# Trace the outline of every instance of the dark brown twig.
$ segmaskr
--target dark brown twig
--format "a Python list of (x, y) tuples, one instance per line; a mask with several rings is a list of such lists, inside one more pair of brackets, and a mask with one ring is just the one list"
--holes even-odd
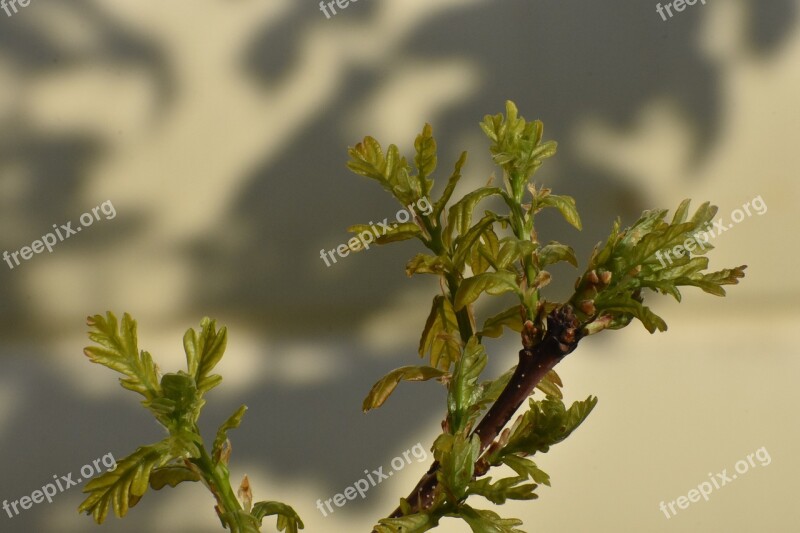
[[(539, 342), (519, 352), (519, 363), (512, 377), (495, 402), (484, 416), (473, 432), (479, 435), (481, 444), (481, 454), (494, 441), (520, 406), (531, 394), (536, 386), (562, 359), (576, 348), (581, 336), (580, 325), (570, 306), (566, 304), (551, 311), (547, 317), (547, 329)], [(438, 483), (436, 474), (439, 468), (439, 463), (435, 461), (427, 472), (420, 480), (406, 499), (410, 506), (408, 514), (420, 512), (430, 507), (434, 500)], [(399, 506), (389, 517), (396, 518), (404, 515)]]

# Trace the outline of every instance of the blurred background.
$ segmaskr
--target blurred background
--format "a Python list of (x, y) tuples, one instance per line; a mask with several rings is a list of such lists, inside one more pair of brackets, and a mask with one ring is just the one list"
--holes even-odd
[[(464, 148), (471, 154), (458, 194), (484, 183), (494, 171), (478, 122), (512, 98), (526, 118), (544, 120), (546, 138), (559, 141), (559, 154), (536, 175), (539, 182), (576, 198), (585, 226), (579, 233), (554, 216), (542, 216), (539, 236), (571, 243), (583, 262), (618, 214), (627, 225), (648, 207), (674, 208), (685, 197), (714, 202), (728, 223), (731, 212), (760, 195), (768, 211), (748, 217), (713, 241), (712, 268), (748, 264), (747, 277), (725, 300), (687, 289), (680, 307), (663, 297), (648, 297), (671, 328), (653, 338), (640, 324), (587, 339), (559, 368), (568, 401), (598, 395), (599, 406), (573, 437), (536, 461), (553, 479), (537, 501), (510, 503), (495, 511), (525, 520), (525, 531), (570, 532), (785, 532), (800, 528), (800, 508), (794, 503), (800, 434), (794, 402), (800, 367), (794, 335), (800, 284), (790, 265), (797, 264), (800, 60), (800, 0), (699, 2), (664, 22), (652, 1), (597, 2), (520, 0), (360, 0), (328, 19), (315, 0), (142, 0), (36, 0), (11, 16), (0, 10), (0, 250), (13, 252), (108, 200), (117, 213), (12, 269), (0, 262), (0, 499), (16, 500), (109, 452), (119, 460), (141, 445), (161, 439), (160, 429), (110, 372), (83, 357), (87, 314), (128, 311), (138, 320), (140, 342), (169, 372), (181, 368), (183, 332), (208, 315), (229, 328), (228, 352), (219, 369), (225, 382), (210, 395), (201, 423), (209, 434), (243, 402), (250, 408), (233, 439), (232, 480), (249, 474), (256, 499), (278, 499), (295, 506), (310, 532), (366, 532), (408, 492), (431, 461), (415, 463), (325, 518), (315, 506), (417, 444), (430, 447), (444, 412), (444, 389), (434, 383), (404, 383), (380, 411), (361, 414), (361, 401), (374, 382), (392, 368), (415, 363), (417, 343), (438, 283), (431, 277), (405, 278), (404, 262), (420, 250), (415, 242), (368, 250), (326, 267), (319, 254), (349, 239), (345, 227), (394, 216), (399, 206), (374, 183), (346, 171), (346, 149), (369, 134), (410, 154), (414, 137), (427, 120), (438, 138), (440, 183)], [(76, 487), (13, 518), (0, 512), (0, 531), (19, 532), (211, 532), (220, 530), (207, 491), (195, 484), (148, 494), (123, 521), (112, 517), (100, 528), (75, 511), (83, 496)], [(668, 520), (658, 508), (764, 446), (772, 459)], [(491, 376), (515, 363), (519, 339), (509, 335), (489, 345)], [(565, 298), (577, 272), (563, 267), (546, 295)], [(445, 519), (439, 532), (468, 532), (463, 522)]]

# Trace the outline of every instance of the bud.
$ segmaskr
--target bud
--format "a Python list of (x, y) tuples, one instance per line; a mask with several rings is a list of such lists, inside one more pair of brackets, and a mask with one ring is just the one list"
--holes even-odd
[(594, 304), (593, 300), (582, 300), (579, 305), (580, 310), (587, 315), (593, 316), (596, 312), (596, 308)]
[(248, 476), (245, 474), (238, 490), (238, 496), (242, 503), (243, 507), (246, 512), (250, 512), (252, 508), (252, 501), (253, 497), (252, 492), (250, 485)]
[(522, 336), (522, 343), (524, 348), (528, 349), (533, 347), (537, 336), (539, 331), (531, 320), (526, 320), (523, 326), (521, 334)]
[(600, 279), (602, 283), (604, 286), (608, 286), (610, 284), (612, 277), (612, 273), (609, 271), (605, 271), (600, 274)]

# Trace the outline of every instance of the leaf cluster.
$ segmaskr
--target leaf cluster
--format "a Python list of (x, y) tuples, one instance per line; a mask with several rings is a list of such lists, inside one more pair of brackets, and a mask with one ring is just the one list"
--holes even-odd
[[(549, 312), (568, 306), (580, 322), (580, 337), (607, 329), (618, 329), (637, 317), (651, 331), (667, 329), (664, 321), (643, 304), (642, 289), (647, 288), (680, 298), (679, 286), (696, 286), (712, 294), (725, 295), (721, 285), (736, 283), (743, 275), (743, 267), (707, 273), (706, 249), (684, 254), (665, 267), (659, 262), (657, 252), (682, 245), (710, 222), (717, 209), (705, 203), (688, 219), (688, 200), (681, 204), (670, 223), (665, 222), (666, 210), (646, 211), (632, 227), (621, 230), (617, 220), (607, 241), (596, 248), (583, 275), (578, 278), (573, 296), (565, 303), (547, 302), (540, 293), (550, 281), (549, 267), (562, 261), (579, 266), (572, 247), (555, 241), (541, 242), (535, 227), (535, 216), (545, 208), (557, 209), (567, 223), (579, 230), (583, 227), (574, 199), (534, 185), (531, 180), (546, 159), (556, 154), (556, 142), (544, 139), (542, 121), (526, 121), (509, 101), (504, 114), (486, 115), (480, 126), (489, 139), (492, 158), (502, 173), (503, 187), (493, 186), (493, 176), (485, 185), (452, 200), (466, 161), (466, 153), (462, 153), (429, 214), (417, 213), (413, 221), (377, 242), (381, 244), (417, 238), (428, 251), (415, 255), (406, 266), (407, 275), (432, 274), (440, 279), (441, 294), (435, 295), (419, 343), (418, 354), (430, 364), (398, 368), (377, 382), (363, 401), (364, 412), (381, 406), (401, 381), (440, 381), (447, 389), (447, 415), (433, 449), (438, 464), (435, 493), (422, 509), (401, 500), (402, 517), (381, 520), (376, 532), (417, 532), (434, 528), (442, 516), (460, 516), (476, 531), (517, 531), (518, 522), (467, 506), (466, 498), (478, 494), (499, 505), (508, 499), (533, 499), (536, 486), (550, 480), (528, 457), (568, 437), (592, 410), (597, 400), (593, 397), (566, 408), (562, 401), (560, 377), (552, 370), (535, 386), (547, 396), (541, 400), (530, 399), (529, 409), (484, 450), (474, 431), (479, 418), (513, 383), (514, 367), (492, 381), (479, 381), (488, 359), (482, 339), (500, 337), (506, 328), (522, 334), (523, 347), (532, 349), (546, 338)], [(436, 145), (429, 123), (416, 138), (413, 167), (392, 144), (385, 153), (378, 141), (369, 136), (350, 150), (349, 169), (379, 182), (403, 206), (431, 196), (437, 164)], [(512, 305), (479, 323), (474, 310), (484, 296), (512, 295)], [(517, 475), (493, 481), (485, 472), (498, 465), (508, 465)], [(477, 210), (481, 202), (492, 199), (504, 207), (504, 211)], [(350, 231), (363, 231), (367, 225), (349, 227)]]
[[(543, 128), (540, 120), (529, 123), (519, 116), (513, 102), (507, 102), (507, 116), (487, 116), (481, 126), (493, 142), (492, 150), (504, 173), (506, 189), (489, 185), (468, 193), (448, 206), (458, 183), (466, 160), (466, 152), (461, 154), (430, 214), (417, 213), (413, 223), (393, 223), (394, 230), (376, 241), (380, 245), (416, 237), (430, 253), (419, 253), (407, 263), (407, 275), (431, 274), (441, 278), (443, 293), (434, 297), (419, 343), (418, 354), (429, 361), (429, 365), (399, 368), (375, 384), (362, 406), (365, 411), (381, 406), (401, 380), (417, 381), (435, 379), (446, 384), (450, 381), (464, 347), (471, 337), (500, 337), (504, 327), (519, 332), (525, 318), (540, 319), (539, 292), (551, 279), (546, 267), (563, 261), (578, 266), (572, 247), (553, 241), (542, 245), (535, 239), (534, 216), (545, 208), (556, 208), (568, 222), (580, 230), (581, 222), (572, 197), (553, 195), (549, 189), (524, 188), (518, 193), (520, 183), (525, 185), (529, 176), (541, 166), (543, 160), (555, 153), (556, 143), (542, 140)], [(356, 173), (376, 180), (403, 205), (418, 201), (431, 193), (434, 183), (432, 176), (437, 166), (436, 144), (430, 124), (426, 124), (415, 142), (414, 168), (400, 155), (395, 145), (389, 145), (385, 154), (379, 142), (369, 136), (349, 150), (348, 167)], [(501, 313), (486, 318), (481, 328), (477, 328), (473, 306), (482, 295), (502, 295), (507, 293), (516, 295), (516, 303)], [(480, 219), (476, 212), (479, 203), (493, 197), (501, 199), (509, 211), (503, 215), (486, 209)], [(369, 225), (360, 224), (347, 228), (353, 232), (364, 231)], [(526, 189), (529, 193), (529, 204), (521, 204)]]
[(122, 386), (141, 395), (143, 405), (166, 430), (167, 436), (157, 443), (140, 447), (132, 454), (118, 462), (116, 468), (91, 480), (83, 489), (88, 495), (78, 511), (90, 514), (98, 524), (104, 522), (110, 507), (120, 519), (143, 497), (148, 487), (158, 490), (166, 486), (174, 487), (185, 481), (202, 481), (217, 499), (217, 511), (223, 525), (236, 532), (258, 532), (264, 515), (278, 515), (278, 530), (294, 533), (303, 528), (303, 523), (290, 507), (276, 502), (260, 502), (245, 510), (232, 493), (227, 466), (231, 449), (227, 432), (238, 427), (247, 408), (243, 405), (219, 427), (210, 452), (206, 449), (197, 424), (206, 393), (220, 384), (222, 378), (212, 372), (223, 356), (227, 342), (227, 331), (225, 327), (217, 329), (215, 321), (203, 318), (199, 332), (189, 328), (183, 339), (187, 370), (161, 375), (149, 352), (139, 350), (136, 323), (126, 312), (119, 322), (113, 313), (109, 312), (104, 316), (96, 315), (86, 319), (90, 328), (89, 337), (96, 345), (85, 348), (84, 353), (93, 362), (107, 367), (123, 375), (119, 380)]
[(725, 296), (723, 285), (737, 284), (744, 275), (745, 265), (707, 273), (709, 261), (705, 254), (714, 248), (705, 233), (718, 209), (706, 202), (699, 206), (692, 217), (688, 218), (690, 201), (686, 199), (677, 208), (670, 222), (666, 222), (667, 209), (645, 211), (631, 227), (621, 230), (619, 221), (615, 222), (609, 237), (603, 245), (598, 245), (593, 252), (585, 273), (576, 281), (576, 290), (570, 301), (583, 315), (590, 332), (624, 327), (635, 317), (651, 332), (667, 330), (665, 321), (644, 304), (642, 288), (673, 296), (677, 301), (681, 301), (680, 286), (695, 286), (712, 295)]

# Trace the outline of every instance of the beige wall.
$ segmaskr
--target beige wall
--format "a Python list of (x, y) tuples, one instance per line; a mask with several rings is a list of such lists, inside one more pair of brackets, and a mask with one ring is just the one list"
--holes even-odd
[[(104, 220), (11, 270), (0, 261), (0, 468), (0, 499), (15, 499), (111, 450), (118, 459), (159, 434), (109, 372), (91, 365), (81, 356), (87, 313), (130, 311), (139, 321), (140, 343), (171, 369), (180, 364), (180, 335), (206, 314), (229, 326), (231, 338), (223, 385), (208, 401), (209, 430), (244, 400), (252, 409), (234, 435), (234, 475), (250, 474), (258, 498), (287, 500), (303, 515), (308, 531), (363, 532), (411, 488), (428, 463), (414, 465), (326, 519), (313, 506), (420, 441), (427, 447), (436, 435), (444, 398), (434, 384), (408, 384), (380, 411), (362, 416), (359, 403), (373, 382), (390, 368), (413, 363), (418, 336), (436, 284), (403, 276), (403, 266), (416, 247), (374, 249), (326, 269), (318, 251), (345, 241), (347, 225), (382, 219), (398, 210), (378, 187), (345, 171), (346, 148), (367, 133), (407, 149), (423, 122), (430, 121), (441, 142), (440, 173), (448, 172), (460, 149), (471, 150), (465, 185), (478, 185), (492, 172), (477, 122), (513, 97), (526, 117), (544, 119), (547, 135), (560, 141), (560, 154), (540, 175), (546, 184), (577, 198), (586, 229), (580, 235), (553, 219), (542, 225), (547, 238), (572, 241), (583, 259), (619, 213), (627, 223), (646, 207), (675, 207), (684, 197), (715, 202), (723, 217), (759, 195), (768, 207), (714, 240), (712, 267), (748, 264), (747, 277), (725, 300), (686, 290), (680, 307), (662, 297), (654, 304), (671, 329), (652, 337), (639, 325), (588, 339), (560, 368), (569, 400), (596, 394), (601, 401), (585, 426), (538, 461), (554, 480), (536, 502), (511, 503), (497, 511), (524, 519), (526, 531), (783, 532), (800, 524), (793, 477), (800, 467), (794, 401), (799, 365), (793, 338), (800, 284), (791, 266), (797, 264), (800, 93), (798, 1), (732, 1), (696, 5), (663, 23), (652, 2), (601, 3), (465, 0), (360, 0), (328, 21), (313, 1), (35, 1), (10, 18), (0, 11), (0, 246), (11, 252), (109, 199), (117, 217)], [(110, 520), (105, 531), (216, 531), (210, 503), (200, 487), (183, 487), (165, 494), (149, 494), (125, 521)], [(81, 495), (74, 488), (50, 505), (40, 505), (11, 520), (0, 514), (0, 530), (78, 532), (91, 526), (74, 512)], [(763, 446), (772, 459), (669, 520), (657, 509)], [(491, 344), (494, 372), (511, 364), (517, 340)], [(553, 289), (562, 295), (575, 273), (565, 270)], [(445, 521), (441, 532), (468, 531), (461, 522)]]

